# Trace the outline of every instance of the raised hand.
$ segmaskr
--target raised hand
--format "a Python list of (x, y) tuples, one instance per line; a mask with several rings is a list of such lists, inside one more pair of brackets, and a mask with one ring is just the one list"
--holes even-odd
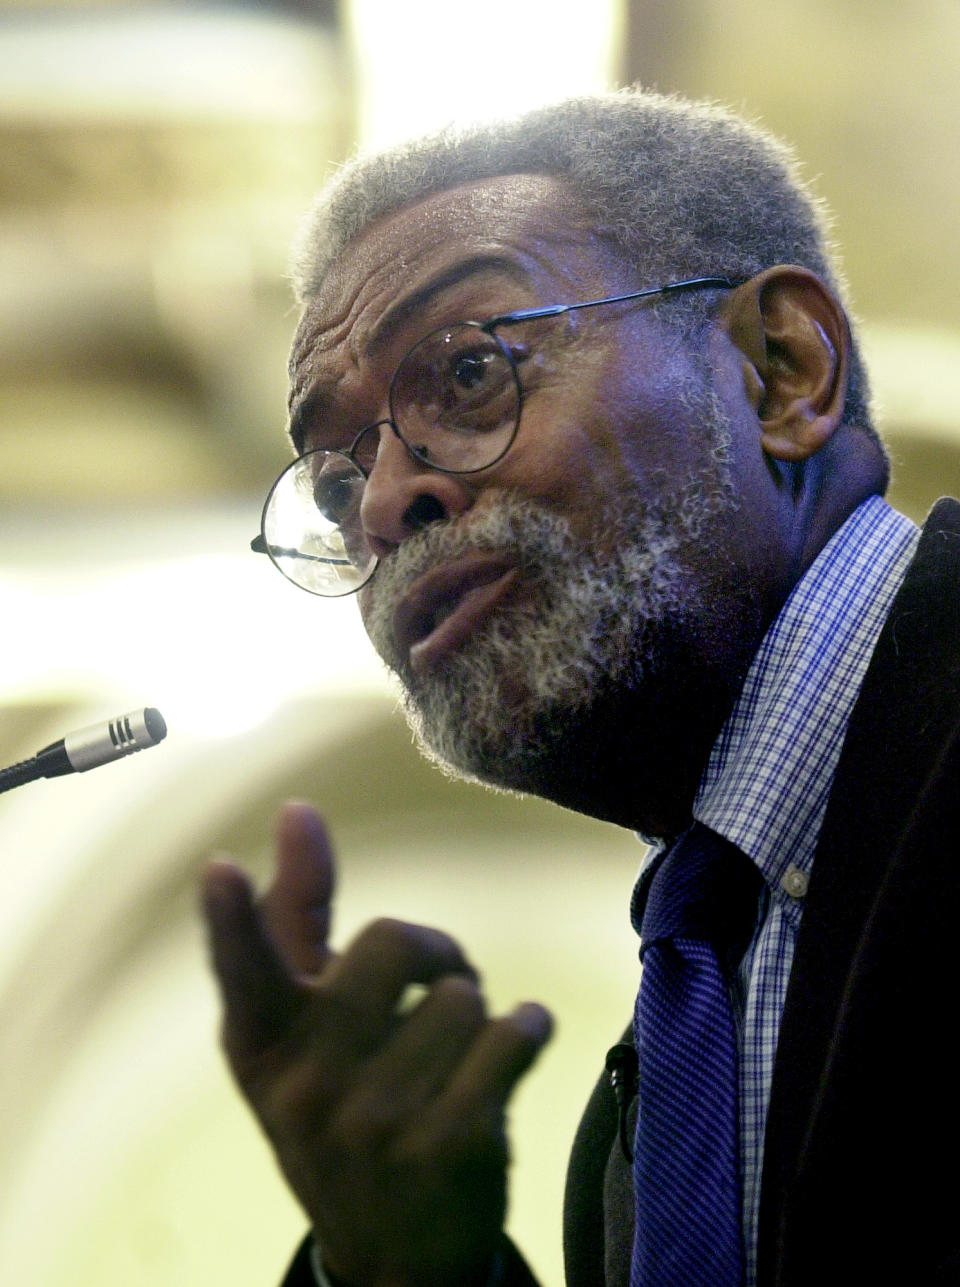
[[(230, 863), (212, 862), (205, 876), (204, 897), (214, 963), (224, 1000), (223, 1042), (236, 1078), (273, 1144), (283, 1171), (312, 1221), (330, 1272), (353, 1287), (407, 1287), (483, 1283), (489, 1272), (506, 1207), (505, 1103), (550, 1034), (550, 1018), (540, 1005), (524, 1004), (505, 1017), (488, 1017), (476, 974), (453, 939), (439, 931), (388, 919), (373, 921), (338, 957), (327, 947), (334, 876), (332, 852), (320, 817), (307, 805), (291, 804), (278, 819), (276, 876), (258, 903), (244, 875)], [(397, 1009), (412, 983), (424, 986), (414, 1007)]]

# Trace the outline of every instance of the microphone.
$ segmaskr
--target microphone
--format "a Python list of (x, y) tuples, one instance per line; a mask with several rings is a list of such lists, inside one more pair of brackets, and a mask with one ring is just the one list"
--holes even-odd
[(149, 707), (77, 731), (48, 746), (29, 759), (0, 770), (0, 793), (42, 777), (50, 778), (76, 772), (84, 772), (159, 743), (167, 734), (166, 724), (158, 709)]

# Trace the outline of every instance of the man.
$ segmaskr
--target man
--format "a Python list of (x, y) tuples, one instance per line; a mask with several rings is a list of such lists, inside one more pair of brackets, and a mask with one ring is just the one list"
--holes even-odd
[[(956, 856), (960, 513), (941, 503), (922, 533), (882, 501), (887, 465), (870, 417), (866, 380), (817, 208), (780, 145), (725, 112), (634, 92), (558, 105), (515, 122), (424, 142), (344, 169), (312, 216), (298, 259), (302, 313), (291, 362), (291, 432), (298, 456), (267, 501), (261, 545), (292, 580), (325, 594), (356, 590), (370, 639), (404, 685), (409, 716), (426, 751), (462, 775), (535, 794), (636, 830), (658, 845), (634, 892), (634, 919), (645, 943), (661, 871), (691, 871), (690, 837), (728, 862), (702, 917), (737, 889), (738, 945), (695, 941), (720, 1010), (676, 1062), (690, 1008), (653, 995), (661, 957), (648, 946), (636, 1021), (641, 1063), (635, 1169), (628, 1126), (603, 1080), (582, 1121), (568, 1177), (565, 1241), (569, 1284), (960, 1282), (952, 1164), (960, 1139), (949, 1003), (958, 981), (949, 922)], [(549, 1036), (549, 1016), (533, 1003), (499, 1018), (487, 1014), (475, 973), (455, 943), (436, 930), (377, 920), (338, 956), (326, 944), (334, 865), (314, 812), (292, 804), (279, 820), (276, 880), (259, 904), (231, 864), (211, 867), (205, 896), (232, 1066), (313, 1226), (287, 1281), (385, 1285), (525, 1283), (530, 1275), (501, 1232), (506, 1200), (505, 1110), (512, 1090)], [(399, 1004), (412, 983), (425, 985), (414, 1007)]]

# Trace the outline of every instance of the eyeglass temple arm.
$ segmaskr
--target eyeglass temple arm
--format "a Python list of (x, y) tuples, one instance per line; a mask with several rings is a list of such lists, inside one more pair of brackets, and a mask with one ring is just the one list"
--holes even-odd
[(259, 533), (250, 543), (250, 547), (253, 552), (273, 556), (281, 556), (339, 566), (350, 566), (350, 560), (330, 557), (310, 555), (292, 547), (268, 546), (263, 536)]
[(666, 294), (701, 288), (733, 289), (739, 283), (726, 277), (701, 277), (667, 284), (663, 286), (647, 288), (617, 296), (570, 304), (561, 304), (517, 310), (488, 319), (483, 325), (483, 329), (488, 331), (500, 326), (507, 326), (523, 322), (556, 316), (572, 311), (604, 304), (624, 302), (660, 294)]

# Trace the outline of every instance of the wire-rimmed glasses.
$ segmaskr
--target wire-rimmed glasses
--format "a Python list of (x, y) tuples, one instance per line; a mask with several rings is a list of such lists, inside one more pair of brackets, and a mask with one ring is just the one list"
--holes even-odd
[(388, 393), (389, 419), (363, 427), (347, 448), (320, 448), (304, 453), (283, 471), (270, 490), (262, 512), (260, 535), (251, 543), (254, 551), (266, 553), (284, 576), (311, 593), (333, 598), (356, 592), (372, 577), (378, 561), (367, 539), (361, 520), (361, 500), (384, 433), (394, 432), (415, 459), (429, 468), (452, 474), (474, 473), (496, 464), (510, 450), (519, 426), (524, 394), (517, 362), (527, 357), (525, 345), (512, 347), (495, 332), (499, 329), (584, 308), (697, 289), (730, 289), (738, 283), (724, 277), (701, 277), (602, 299), (517, 310), (477, 322), (456, 323), (433, 330), (410, 349), (395, 371)]

